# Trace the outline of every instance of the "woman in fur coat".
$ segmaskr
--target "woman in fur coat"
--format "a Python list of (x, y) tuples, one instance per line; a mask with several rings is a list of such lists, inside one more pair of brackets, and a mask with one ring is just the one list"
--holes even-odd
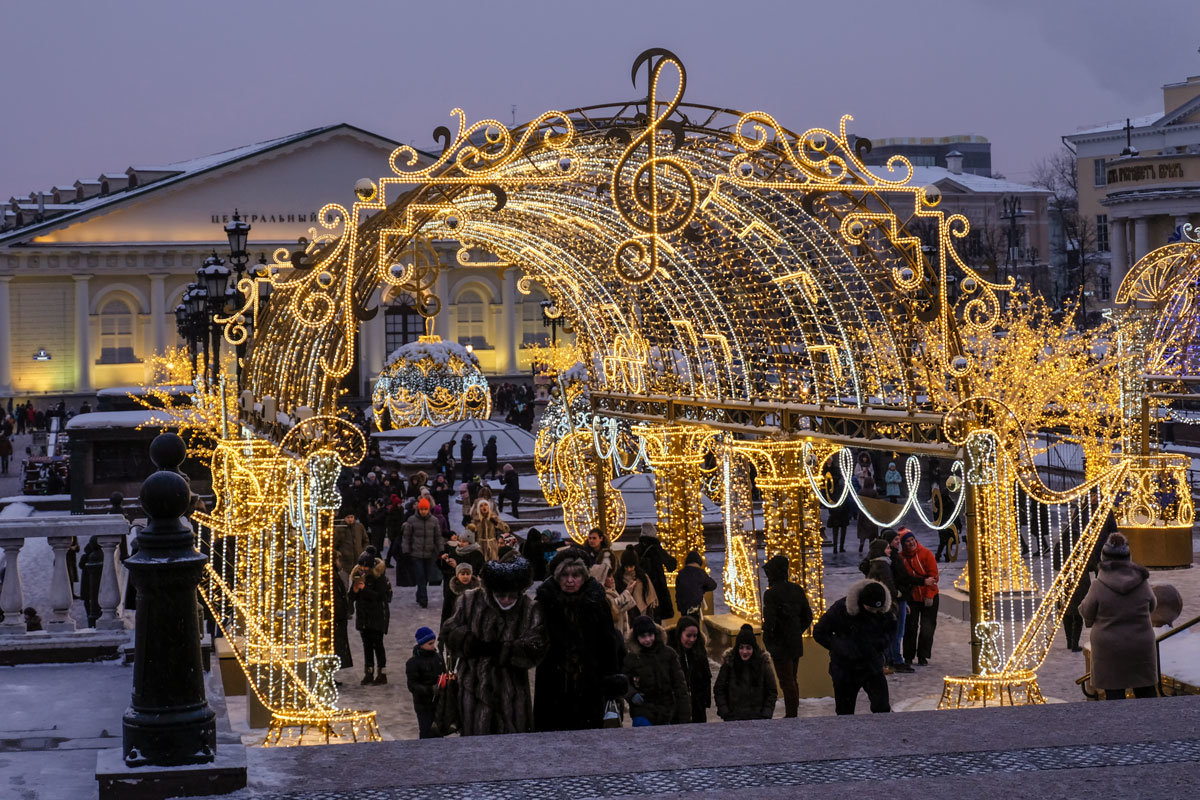
[(490, 561), (482, 568), (482, 589), (465, 593), (456, 603), (454, 612), (443, 626), (442, 633), (446, 646), (461, 657), (458, 674), (461, 709), (461, 732), (463, 736), (530, 732), (533, 728), (533, 709), (528, 674), (545, 656), (547, 643), (541, 609), (525, 592), (531, 583), (529, 563), (519, 557), (505, 563)]
[(542, 611), (549, 646), (545, 658), (537, 668), (535, 682), (535, 729), (539, 731), (578, 730), (602, 727), (606, 701), (622, 697), (627, 686), (618, 657), (618, 645), (610, 607), (602, 586), (588, 573), (587, 554), (581, 549), (572, 547), (558, 553), (549, 564), (547, 579), (537, 588), (536, 597)]
[(472, 520), (467, 527), (475, 536), (476, 541), (482, 550), (486, 561), (492, 561), (498, 559), (499, 539), (510, 532), (510, 528), (498, 515), (489, 500), (483, 500), (478, 502), (472, 515)]

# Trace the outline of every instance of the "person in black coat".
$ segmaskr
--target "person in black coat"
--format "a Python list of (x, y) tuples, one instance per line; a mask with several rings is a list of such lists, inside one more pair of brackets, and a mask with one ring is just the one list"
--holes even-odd
[(520, 482), (519, 475), (511, 464), (505, 464), (500, 479), (502, 487), (498, 501), (497, 510), (502, 513), (506, 501), (508, 501), (513, 519), (519, 518), (518, 507), (520, 496)]
[(474, 470), (473, 461), (475, 450), (475, 445), (470, 434), (464, 434), (463, 439), (460, 445), (460, 465), (461, 481), (469, 483), (474, 475)]
[(342, 578), (339, 552), (334, 550), (332, 556), (333, 604), (333, 641), (335, 655), (340, 659), (340, 669), (348, 668), (353, 666), (352, 654), (349, 646), (348, 629), (349, 603), (346, 585)]
[(577, 730), (602, 727), (606, 702), (623, 695), (627, 687), (618, 658), (618, 643), (611, 610), (604, 588), (588, 573), (588, 556), (582, 549), (572, 547), (558, 553), (550, 563), (548, 578), (537, 588), (536, 597), (542, 612), (549, 645), (544, 660), (537, 666), (535, 680), (534, 729), (538, 731)]
[(912, 574), (904, 564), (901, 554), (901, 536), (899, 532), (890, 528), (886, 528), (881, 531), (881, 538), (889, 542), (892, 578), (896, 591), (894, 606), (894, 612), (897, 619), (897, 630), (888, 655), (893, 671), (899, 673), (911, 673), (915, 671), (913, 667), (905, 663), (902, 652), (902, 646), (912, 588), (923, 585), (923, 581)]
[[(366, 685), (386, 684), (386, 654), (384, 648), (384, 637), (388, 630), (390, 619), (390, 604), (392, 597), (392, 586), (386, 575), (386, 570), (383, 560), (368, 552), (362, 555), (351, 573), (349, 599), (355, 615), (356, 627), (360, 634), (364, 648), (365, 671), (361, 684)], [(378, 674), (373, 674), (376, 662), (378, 662)]]
[(784, 698), (786, 717), (797, 717), (799, 704), (799, 690), (797, 682), (798, 665), (803, 653), (803, 635), (812, 622), (813, 615), (805, 590), (789, 580), (789, 562), (787, 556), (781, 553), (768, 560), (764, 567), (769, 586), (764, 594), (762, 606), (763, 620), (762, 636), (765, 647), (771, 657)]
[(716, 589), (718, 585), (705, 569), (703, 559), (699, 552), (692, 549), (685, 558), (684, 568), (677, 574), (675, 590), (676, 605), (682, 615), (699, 616), (703, 606), (705, 594)]
[(483, 448), (483, 452), (486, 462), (486, 473), (488, 477), (493, 479), (497, 477), (498, 465), (498, 456), (497, 437), (493, 435), (489, 437)]
[(707, 710), (712, 704), (712, 678), (711, 665), (707, 656), (706, 642), (697, 619), (689, 616), (682, 616), (668, 635), (668, 644), (677, 654), (689, 686), (691, 701), (691, 723), (707, 723)]
[(725, 721), (769, 719), (773, 716), (777, 698), (776, 679), (773, 674), (769, 656), (761, 651), (757, 644), (753, 628), (748, 624), (743, 624), (736, 637), (734, 646), (724, 656), (713, 690), (719, 716)]
[(674, 609), (666, 578), (666, 572), (674, 572), (678, 567), (678, 560), (666, 552), (659, 541), (655, 523), (646, 522), (642, 524), (640, 537), (634, 549), (639, 559), (639, 566), (646, 573), (657, 596), (658, 604), (653, 613), (656, 622), (674, 617)]
[(830, 651), (829, 671), (834, 686), (836, 714), (841, 715), (854, 715), (858, 691), (865, 688), (872, 713), (891, 712), (887, 681), (884, 672), (884, 654), (894, 637), (895, 619), (891, 612), (891, 594), (885, 586), (877, 581), (863, 580), (852, 585), (844, 598), (837, 600), (822, 616), (813, 629), (813, 640)]
[(436, 687), (441, 674), (445, 671), (442, 657), (438, 654), (436, 637), (431, 628), (421, 627), (416, 630), (416, 644), (413, 649), (413, 655), (406, 663), (406, 677), (407, 687), (412, 695), (414, 710), (418, 719), (419, 739), (435, 738), (432, 728), (434, 716), (435, 694)]

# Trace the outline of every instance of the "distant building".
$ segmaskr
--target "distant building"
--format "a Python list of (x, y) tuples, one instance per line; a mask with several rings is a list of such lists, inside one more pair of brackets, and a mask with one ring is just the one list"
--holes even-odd
[[(199, 265), (213, 249), (221, 256), (228, 252), (224, 227), (236, 208), (252, 226), (248, 248), (254, 256), (290, 246), (320, 226), (317, 213), (328, 202), (351, 206), (355, 179), (384, 176), (395, 141), (342, 123), (163, 166), (139, 166), (10, 198), (0, 212), (0, 399), (94, 395), (99, 389), (139, 385), (146, 379), (146, 356), (178, 344), (174, 310)], [(435, 324), (436, 334), (472, 346), (485, 372), (494, 375), (531, 375), (527, 347), (549, 340), (540, 302), (547, 297), (535, 286), (528, 296), (516, 291), (517, 270), (459, 266), (452, 250), (438, 253), (443, 269), (434, 289), (445, 305)], [(377, 290), (369, 305), (381, 305), (380, 313), (362, 325), (357, 361), (344, 383), (351, 395), (366, 396), (391, 351), (425, 333), (424, 319), (417, 314), (411, 297), (401, 292)]]
[(866, 165), (884, 166), (888, 159), (897, 155), (905, 157), (916, 167), (949, 167), (949, 159), (961, 155), (961, 172), (986, 177), (992, 176), (991, 143), (984, 137), (973, 134), (939, 137), (900, 137), (871, 139), (872, 149), (861, 157)]
[(1095, 248), (1102, 253), (1111, 253), (1111, 267), (1101, 279), (1101, 300), (1109, 299), (1130, 267), (1145, 254), (1169, 242), (1183, 224), (1200, 224), (1200, 76), (1193, 76), (1182, 82), (1163, 85), (1163, 111), (1125, 120), (1118, 120), (1065, 135), (1063, 139), (1076, 154), (1080, 211), (1095, 226)]

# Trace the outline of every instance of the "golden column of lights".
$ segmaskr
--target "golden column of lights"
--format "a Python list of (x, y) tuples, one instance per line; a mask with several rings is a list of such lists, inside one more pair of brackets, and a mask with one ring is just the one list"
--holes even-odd
[(598, 452), (592, 426), (590, 407), (584, 394), (585, 383), (572, 375), (578, 371), (578, 350), (568, 345), (534, 348), (533, 363), (544, 373), (553, 374), (556, 382), (554, 394), (542, 414), (535, 443), (535, 465), (544, 496), (549, 505), (562, 505), (564, 525), (570, 537), (581, 545), (592, 528), (600, 528), (611, 541), (619, 539), (626, 525), (626, 508), (622, 494), (610, 490), (615, 472), (613, 459)]
[[(655, 499), (659, 539), (666, 551), (677, 560), (681, 569), (687, 553), (693, 550), (705, 552), (701, 501), (704, 483), (703, 472), (706, 451), (711, 445), (716, 434), (712, 429), (693, 425), (634, 425), (633, 432), (644, 440), (648, 460), (655, 473)], [(669, 585), (674, 585), (674, 574), (668, 576)]]
[(748, 442), (733, 442), (728, 445), (733, 451), (753, 464), (757, 471), (756, 484), (763, 496), (764, 524), (766, 536), (766, 558), (781, 553), (787, 556), (792, 580), (804, 587), (814, 614), (818, 616), (825, 610), (823, 578), (822, 528), (820, 516), (820, 504), (805, 472), (803, 460), (811, 453), (810, 470), (819, 473), (823, 463), (842, 447), (828, 442), (798, 438), (785, 440), (762, 439)]

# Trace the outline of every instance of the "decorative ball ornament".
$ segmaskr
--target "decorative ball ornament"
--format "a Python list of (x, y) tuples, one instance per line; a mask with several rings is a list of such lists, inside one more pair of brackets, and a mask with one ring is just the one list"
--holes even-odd
[(356, 181), (354, 188), (355, 195), (363, 202), (369, 202), (375, 198), (377, 191), (375, 183), (371, 180), (367, 178), (362, 178)]
[(969, 294), (974, 292), (977, 287), (977, 283), (974, 277), (968, 276), (961, 281), (961, 288), (963, 292)]
[(488, 419), (491, 414), (491, 397), (488, 383), (471, 348), (454, 342), (446, 342), (434, 335), (421, 337), (418, 341), (404, 345), (391, 354), (373, 389), (372, 402), (377, 428), (383, 429), (382, 417), (387, 410), (393, 428), (432, 426), (468, 419)]
[(950, 475), (945, 482), (946, 488), (949, 492), (953, 493), (958, 491), (960, 487), (960, 481), (958, 477), (954, 475)]

